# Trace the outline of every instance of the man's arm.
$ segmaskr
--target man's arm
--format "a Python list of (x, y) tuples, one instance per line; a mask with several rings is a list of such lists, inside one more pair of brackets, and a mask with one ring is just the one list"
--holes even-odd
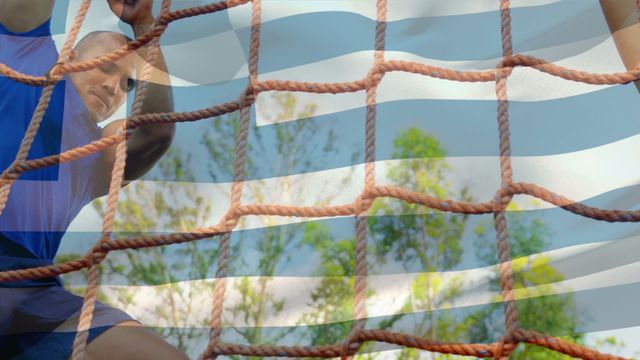
[[(175, 124), (162, 124), (144, 125), (134, 130), (127, 140), (127, 163), (125, 168), (124, 185), (148, 172), (168, 149), (172, 141), (175, 131)], [(173, 111), (173, 98), (165, 61), (162, 52), (158, 49), (153, 70), (147, 80), (147, 92), (142, 106), (141, 113), (160, 113)], [(112, 9), (124, 21), (131, 25), (136, 37), (141, 35), (148, 31), (153, 24), (154, 19), (151, 14), (151, 6), (152, 0), (138, 0), (132, 5), (126, 5), (120, 0), (109, 0)], [(103, 179), (108, 183), (110, 175), (116, 156), (116, 146), (112, 146), (103, 152), (103, 169), (107, 170)], [(142, 74), (143, 68), (146, 63), (149, 45), (138, 50), (136, 62), (138, 78)], [(123, 120), (119, 120), (111, 123), (103, 129), (103, 136), (110, 136), (116, 134), (121, 125)], [(123, 6), (117, 9), (113, 4)]]
[(54, 0), (0, 0), (0, 22), (4, 27), (13, 32), (27, 32), (39, 26), (45, 22), (51, 17)]
[[(600, 4), (617, 48), (623, 63), (628, 70), (632, 69), (640, 64), (640, 24), (638, 21), (637, 5), (635, 0), (600, 0)], [(640, 92), (640, 81), (635, 81), (636, 86)]]

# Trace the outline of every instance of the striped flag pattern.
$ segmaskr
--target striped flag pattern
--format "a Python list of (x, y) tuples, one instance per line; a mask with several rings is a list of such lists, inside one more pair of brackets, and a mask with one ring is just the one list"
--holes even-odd
[[(492, 214), (465, 216), (378, 198), (368, 213), (367, 328), (381, 328), (440, 341), (490, 343), (499, 341), (504, 332)], [(354, 217), (318, 218), (246, 216), (230, 236), (231, 254), (224, 301), (222, 341), (242, 344), (327, 345), (344, 340), (354, 323), (353, 300), (355, 225)], [(640, 323), (634, 300), (638, 295), (637, 223), (605, 223), (576, 215), (532, 197), (515, 196), (507, 212), (516, 276), (516, 294), (521, 326), (554, 336), (564, 336), (594, 347), (610, 336), (627, 344), (614, 349), (629, 357), (640, 349), (634, 342)], [(565, 80), (527, 67), (516, 67), (508, 80), (508, 89), (514, 180), (535, 184), (579, 202), (602, 209), (638, 209), (638, 127), (633, 110), (639, 94), (633, 85), (592, 85)], [(491, 201), (500, 184), (500, 170), (494, 82), (462, 83), (402, 72), (386, 73), (377, 90), (376, 184), (406, 187), (445, 199), (476, 202)], [(248, 157), (242, 202), (314, 206), (348, 204), (362, 192), (365, 169), (365, 92), (338, 94), (268, 92), (259, 95), (252, 109)], [(238, 115), (179, 124), (172, 148), (154, 169), (122, 191), (114, 237), (179, 232), (218, 223), (229, 206)], [(196, 358), (209, 339), (219, 237), (167, 247), (113, 252), (102, 266), (100, 286), (103, 301), (126, 311)], [(363, 78), (374, 64), (376, 5), (374, 0), (264, 0), (258, 79), (324, 82), (345, 82)], [(460, 71), (493, 69), (501, 57), (499, 1), (390, 0), (388, 5), (385, 59), (417, 62)], [(252, 5), (246, 4), (225, 11), (173, 22), (161, 40), (174, 88), (176, 111), (189, 111), (236, 99), (247, 85)], [(625, 71), (597, 0), (513, 0), (511, 6), (514, 52), (535, 56), (565, 67), (596, 73)], [(104, 198), (84, 209), (65, 235), (58, 260), (87, 252), (100, 235)], [(105, 3), (94, 3), (80, 35), (96, 30), (131, 31), (113, 16)], [(79, 1), (56, 1), (52, 27), (57, 44), (63, 43)], [(360, 350), (374, 359), (430, 358), (427, 352), (415, 353), (386, 343), (371, 343)], [(88, 281), (80, 272), (63, 276), (67, 287), (80, 293)], [(173, 8), (205, 4), (199, 0), (180, 0)], [(113, 118), (123, 118), (128, 110), (124, 106)]]

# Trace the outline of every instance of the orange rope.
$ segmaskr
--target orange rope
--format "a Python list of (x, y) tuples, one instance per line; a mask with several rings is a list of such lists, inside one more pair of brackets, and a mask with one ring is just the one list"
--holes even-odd
[[(102, 235), (97, 246), (92, 248), (86, 257), (89, 261), (88, 282), (78, 323), (77, 330), (73, 345), (72, 360), (80, 360), (84, 358), (91, 322), (93, 317), (99, 281), (99, 263), (106, 258), (106, 253), (101, 250), (99, 245), (110, 240), (116, 213), (118, 197), (121, 190), (124, 178), (126, 162), (126, 151), (127, 123), (126, 118), (118, 132), (120, 140), (116, 149), (116, 158), (113, 166), (107, 201), (107, 209), (103, 222)], [(156, 21), (150, 32), (155, 35), (150, 42), (146, 60), (136, 90), (131, 112), (134, 116), (141, 113), (144, 100), (146, 96), (148, 87), (148, 80), (153, 72), (155, 61), (159, 51), (158, 36), (166, 29), (167, 25)], [(161, 17), (170, 11), (171, 0), (163, 0), (161, 10)]]
[[(236, 141), (233, 182), (231, 189), (231, 202), (228, 214), (232, 213), (241, 206), (241, 197), (244, 180), (244, 175), (247, 152), (251, 105), (254, 98), (252, 90), (258, 78), (258, 69), (260, 34), (262, 7), (261, 0), (252, 0), (252, 9), (250, 47), (248, 64), (249, 78), (249, 83), (245, 91), (239, 100), (240, 118), (240, 127), (236, 137)], [(222, 316), (226, 286), (226, 280), (230, 258), (230, 242), (231, 232), (240, 219), (224, 216), (226, 230), (221, 237), (217, 268), (213, 301), (210, 338), (208, 344), (201, 357), (205, 359), (216, 359), (218, 354), (214, 349), (219, 345), (222, 328)]]
[[(518, 327), (518, 318), (513, 287), (514, 281), (511, 260), (510, 244), (505, 213), (507, 205), (510, 203), (512, 196), (502, 192), (512, 181), (512, 172), (510, 143), (509, 108), (509, 103), (507, 95), (507, 80), (512, 71), (508, 71), (496, 77), (496, 94), (498, 105), (498, 121), (501, 185), (501, 189), (497, 191), (493, 202), (494, 222), (496, 232), (501, 292), (504, 306), (505, 334), (502, 340), (494, 345), (493, 356), (495, 360), (507, 359), (509, 355), (516, 348), (517, 343), (508, 342), (513, 336)], [(502, 63), (504, 58), (512, 55), (511, 19), (510, 12), (510, 0), (500, 0), (501, 28), (503, 55)]]
[[(503, 55), (495, 69), (480, 71), (458, 71), (413, 62), (384, 59), (387, 12), (387, 0), (377, 0), (374, 64), (364, 79), (339, 83), (327, 83), (272, 80), (258, 81), (258, 74), (261, 16), (261, 0), (229, 0), (170, 12), (171, 0), (163, 0), (161, 14), (149, 31), (115, 51), (88, 61), (70, 63), (66, 62), (90, 4), (90, 0), (84, 0), (57, 62), (46, 76), (27, 76), (0, 63), (0, 74), (25, 84), (45, 87), (13, 164), (2, 172), (0, 179), (0, 215), (4, 209), (12, 185), (22, 173), (61, 163), (73, 161), (116, 145), (116, 160), (113, 168), (101, 238), (84, 257), (54, 265), (0, 272), (1, 282), (50, 277), (89, 268), (89, 278), (73, 348), (72, 360), (83, 359), (86, 348), (87, 337), (93, 315), (99, 276), (98, 266), (111, 251), (159, 246), (193, 241), (221, 235), (213, 303), (210, 340), (202, 355), (202, 359), (214, 359), (219, 355), (299, 357), (333, 357), (352, 358), (366, 341), (382, 342), (434, 352), (500, 359), (507, 358), (519, 343), (527, 343), (547, 348), (570, 356), (588, 359), (620, 359), (588, 348), (530, 330), (519, 328), (513, 288), (513, 276), (505, 210), (514, 195), (525, 194), (538, 198), (578, 215), (608, 222), (640, 222), (640, 211), (607, 210), (592, 207), (573, 201), (540, 186), (512, 180), (508, 102), (506, 85), (508, 77), (516, 66), (526, 66), (568, 80), (601, 85), (625, 84), (640, 79), (640, 67), (621, 73), (598, 74), (565, 68), (528, 55), (512, 53), (510, 0), (500, 0), (501, 28)], [(498, 252), (501, 290), (505, 315), (505, 335), (493, 344), (443, 343), (415, 336), (387, 331), (366, 329), (367, 260), (366, 255), (366, 213), (375, 198), (390, 197), (441, 211), (466, 214), (494, 214)], [(346, 339), (340, 344), (321, 346), (299, 346), (245, 345), (221, 343), (222, 314), (230, 255), (229, 248), (230, 234), (242, 217), (249, 215), (312, 217), (356, 216), (356, 231), (354, 313), (355, 325)], [(57, 155), (31, 160), (25, 158), (48, 105), (54, 84), (66, 74), (89, 70), (117, 60), (147, 44), (150, 48), (141, 79), (149, 76), (159, 49), (158, 40), (171, 22), (189, 17), (212, 13), (250, 2), (252, 9), (248, 87), (237, 100), (190, 112), (177, 113), (140, 114), (146, 93), (146, 81), (139, 82), (131, 114), (123, 123), (118, 133)], [(438, 198), (395, 186), (377, 186), (375, 182), (375, 153), (376, 95), (377, 87), (386, 72), (403, 71), (447, 80), (469, 82), (495, 82), (496, 88), (500, 159), (501, 186), (491, 202), (470, 203)], [(286, 91), (335, 94), (362, 91), (366, 91), (365, 148), (365, 175), (363, 192), (350, 204), (316, 207), (241, 203), (251, 107), (259, 93), (269, 91)], [(241, 122), (236, 141), (236, 153), (230, 207), (218, 224), (193, 230), (189, 233), (133, 237), (112, 241), (111, 235), (126, 162), (126, 137), (133, 130), (142, 125), (194, 121), (239, 111)]]

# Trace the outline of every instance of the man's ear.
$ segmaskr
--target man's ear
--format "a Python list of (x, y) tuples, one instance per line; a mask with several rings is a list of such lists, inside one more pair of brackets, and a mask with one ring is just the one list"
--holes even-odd
[(69, 61), (75, 61), (77, 57), (77, 52), (75, 48), (72, 48), (69, 54)]

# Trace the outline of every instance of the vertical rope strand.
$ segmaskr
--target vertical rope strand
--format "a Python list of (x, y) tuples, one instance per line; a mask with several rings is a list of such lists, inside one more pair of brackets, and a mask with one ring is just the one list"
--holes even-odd
[(368, 265), (367, 256), (367, 222), (366, 213), (374, 200), (369, 196), (375, 187), (375, 167), (377, 98), (376, 100), (377, 88), (384, 74), (381, 68), (384, 58), (387, 14), (387, 0), (378, 0), (376, 4), (376, 24), (375, 43), (374, 66), (367, 76), (366, 99), (365, 144), (365, 179), (364, 190), (361, 196), (361, 201), (357, 201), (355, 212), (356, 234), (355, 259), (356, 263), (355, 270), (354, 295), (354, 326), (345, 342), (342, 359), (351, 359), (362, 345), (364, 341), (357, 340), (361, 332), (365, 329), (367, 314), (366, 304), (367, 300), (367, 269)]
[(494, 221), (496, 232), (499, 263), (500, 284), (504, 305), (505, 327), (505, 336), (497, 345), (494, 354), (495, 359), (506, 359), (515, 348), (515, 344), (511, 343), (514, 334), (518, 327), (517, 312), (513, 289), (514, 284), (510, 250), (510, 242), (505, 214), (506, 208), (512, 197), (506, 190), (512, 182), (511, 152), (510, 148), (509, 105), (507, 93), (507, 79), (511, 72), (500, 73), (506, 58), (512, 56), (512, 41), (510, 7), (510, 0), (500, 0), (501, 32), (503, 55), (496, 72), (496, 91), (498, 107), (499, 148), (500, 154), (501, 186), (494, 200)]
[[(231, 201), (229, 213), (233, 214), (235, 209), (241, 206), (242, 189), (244, 184), (246, 162), (247, 156), (248, 140), (251, 112), (251, 106), (255, 100), (255, 85), (258, 80), (258, 70), (260, 43), (260, 35), (262, 12), (262, 5), (261, 0), (252, 0), (252, 12), (248, 66), (249, 74), (249, 84), (240, 100), (240, 125), (236, 140), (236, 156), (234, 164), (234, 177), (231, 189)], [(230, 242), (231, 232), (238, 222), (237, 218), (227, 223), (226, 228), (227, 232), (223, 234), (221, 238), (218, 264), (214, 286), (214, 295), (211, 315), (210, 336), (208, 344), (201, 357), (205, 359), (216, 359), (218, 355), (216, 349), (221, 340), (222, 318), (226, 286), (226, 280), (230, 258)], [(229, 7), (233, 6), (233, 1), (229, 0)]]
[[(86, 290), (73, 344), (71, 360), (80, 360), (84, 358), (97, 295), (97, 291), (99, 283), (99, 265), (107, 254), (101, 247), (103, 243), (110, 240), (116, 214), (118, 199), (124, 179), (127, 150), (126, 142), (127, 134), (127, 119), (125, 119), (118, 130), (120, 141), (117, 146), (115, 162), (112, 170), (107, 203), (107, 210), (103, 221), (102, 234), (97, 245), (92, 248), (87, 256), (89, 265), (87, 290)], [(148, 86), (148, 80), (154, 70), (155, 61), (159, 52), (159, 42), (157, 36), (149, 43), (149, 48), (142, 72), (138, 79), (131, 115), (135, 116), (140, 114), (147, 94)], [(171, 0), (163, 0), (161, 10), (161, 16), (170, 12)], [(166, 27), (167, 25), (157, 24), (153, 27)]]

